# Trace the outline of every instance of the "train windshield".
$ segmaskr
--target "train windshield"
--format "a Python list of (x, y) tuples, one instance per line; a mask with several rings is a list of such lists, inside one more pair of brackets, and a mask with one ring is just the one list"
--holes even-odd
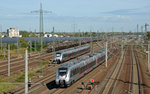
[(67, 68), (59, 68), (59, 75), (62, 76), (66, 75), (67, 71)]
[(59, 72), (59, 75), (62, 76), (66, 75), (66, 72)]
[(61, 53), (56, 53), (56, 57), (60, 57), (61, 55)]

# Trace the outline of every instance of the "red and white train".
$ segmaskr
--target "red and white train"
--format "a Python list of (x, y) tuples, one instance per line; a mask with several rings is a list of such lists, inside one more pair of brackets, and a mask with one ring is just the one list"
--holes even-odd
[(55, 81), (57, 85), (62, 86), (69, 86), (79, 79), (92, 70), (96, 67), (101, 64), (105, 61), (105, 53), (106, 53), (104, 49), (101, 50), (95, 53), (88, 56), (84, 56), (78, 59), (71, 61), (65, 63), (59, 66), (56, 72), (56, 77)]

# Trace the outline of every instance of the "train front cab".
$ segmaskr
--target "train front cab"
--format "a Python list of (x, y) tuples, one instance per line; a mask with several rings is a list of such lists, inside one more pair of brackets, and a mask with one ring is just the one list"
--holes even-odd
[(55, 81), (58, 86), (63, 87), (68, 86), (70, 84), (69, 81), (70, 74), (69, 76), (68, 69), (66, 68), (58, 68), (57, 72), (56, 73), (56, 80)]
[(62, 54), (59, 52), (57, 52), (54, 58), (55, 58), (54, 61), (58, 64), (60, 64), (62, 61)]

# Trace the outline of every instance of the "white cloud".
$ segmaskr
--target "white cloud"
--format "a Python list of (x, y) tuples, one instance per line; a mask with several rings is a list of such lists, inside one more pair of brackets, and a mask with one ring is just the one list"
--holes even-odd
[(129, 16), (116, 15), (112, 16), (103, 16), (104, 21), (110, 21), (108, 22), (114, 21), (112, 22), (116, 21), (120, 21), (118, 22), (125, 21), (132, 21), (132, 18)]
[(126, 16), (118, 15), (115, 17), (121, 20), (131, 20), (131, 17), (130, 16)]

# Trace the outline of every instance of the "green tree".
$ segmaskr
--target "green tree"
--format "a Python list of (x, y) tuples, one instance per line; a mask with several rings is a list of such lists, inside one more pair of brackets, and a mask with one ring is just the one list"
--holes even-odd
[(150, 34), (147, 34), (147, 39), (150, 40)]
[[(10, 45), (11, 50), (17, 49), (17, 45), (13, 44)], [(7, 48), (8, 50), (8, 46), (7, 44)]]
[(28, 42), (24, 39), (26, 38), (20, 38), (19, 42), (20, 42), (22, 48), (24, 48), (28, 47)]
[(30, 33), (26, 31), (20, 31), (20, 35), (22, 35), (22, 37), (29, 37), (29, 35)]

